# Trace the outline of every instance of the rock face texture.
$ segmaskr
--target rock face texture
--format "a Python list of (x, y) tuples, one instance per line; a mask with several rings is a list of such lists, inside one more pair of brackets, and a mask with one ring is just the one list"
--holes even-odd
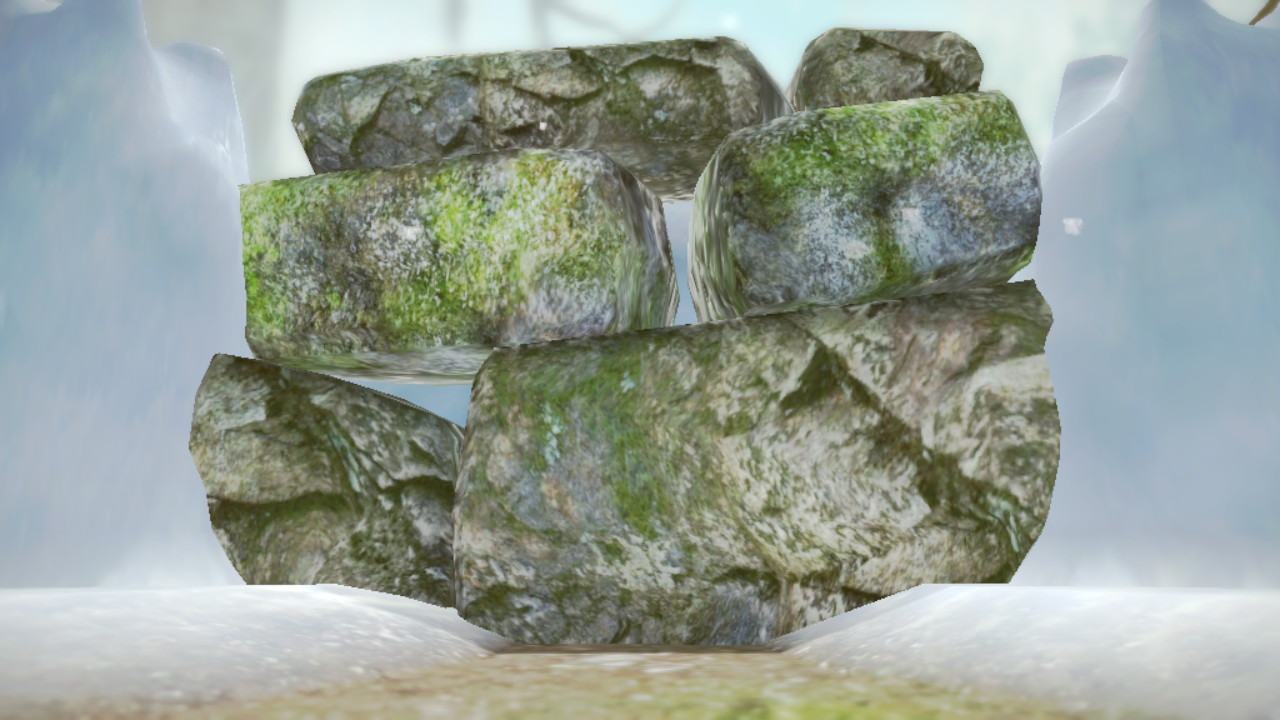
[(839, 29), (828, 31), (811, 42), (805, 51), (787, 92), (790, 103), (796, 111), (974, 92), (978, 90), (984, 65), (975, 47), (960, 36), (950, 32)]
[[(190, 446), (206, 485), (213, 525), (235, 566), (250, 583), (339, 583), (454, 607), (467, 622), (524, 644), (758, 645), (922, 583), (1005, 582), (1011, 578), (1045, 526), (1058, 463), (1059, 417), (1043, 351), (1051, 313), (1033, 283), (1006, 283), (1031, 258), (1040, 220), (1039, 166), (1013, 105), (1000, 93), (975, 93), (982, 63), (968, 43), (950, 33), (837, 30), (812, 42), (791, 90), (808, 109), (796, 113), (743, 45), (723, 38), (416, 60), (317, 78), (304, 91), (293, 119), (318, 176), (246, 185), (241, 194), (249, 345), (261, 361), (215, 356), (197, 399)], [(466, 432), (413, 405), (306, 370), (396, 382), (473, 384)], [(690, 288), (700, 324), (673, 328), (678, 292), (660, 198), (694, 198), (690, 238)]]
[(677, 287), (660, 201), (623, 168), (601, 152), (533, 149), (473, 155), (440, 162), (358, 170), (248, 185), (242, 189), (243, 247), (247, 293), (247, 340), (256, 357), (273, 363), (355, 377), (426, 384), (467, 384), (493, 347), (669, 325), (676, 313)]
[(462, 437), (460, 427), (406, 402), (335, 378), (226, 355), (215, 355), (195, 399), (190, 449), (205, 486), (214, 530), (240, 576), (249, 584), (300, 584), (333, 583), (400, 595), (444, 607), (452, 606), (452, 505)]
[(1027, 282), (850, 307), (816, 309), (777, 315), (500, 349), (487, 361), (474, 386), (454, 506), (456, 607), (466, 621), (521, 643), (757, 644), (921, 583), (1003, 582), (1009, 579), (1039, 533), (1047, 516), (1057, 464), (1059, 424), (1043, 348), (1052, 317), (1033, 283)]
[(836, 306), (1004, 283), (1030, 261), (1038, 231), (1040, 206), (1039, 164), (1012, 103), (1000, 93), (971, 93), (806, 111), (733, 133), (716, 152), (698, 185), (690, 234), (690, 289), (699, 321), (780, 312), (822, 305)]
[(743, 44), (724, 37), (704, 40), (684, 40), (419, 59), (319, 77), (306, 84), (292, 119), (313, 168), (319, 172), (427, 161), (487, 151), (535, 147), (603, 150), (666, 200), (688, 199), (707, 161), (728, 132), (790, 112), (780, 89)]

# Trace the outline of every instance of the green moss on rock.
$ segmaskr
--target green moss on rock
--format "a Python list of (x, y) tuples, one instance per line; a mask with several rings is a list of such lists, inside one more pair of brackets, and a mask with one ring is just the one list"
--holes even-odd
[[(459, 612), (465, 620), (523, 643), (588, 642), (754, 644), (922, 582), (977, 582), (1008, 578), (1043, 527), (1056, 466), (1058, 423), (1042, 347), (1050, 323), (1047, 307), (1030, 282), (942, 294), (500, 349), (487, 360), (473, 387), (455, 514)], [(520, 587), (520, 599), (500, 611), (485, 599), (491, 587)]]
[(440, 163), (357, 170), (246, 186), (242, 191), (249, 345), (258, 357), (282, 364), (380, 379), (432, 383), (468, 382), (483, 359), (485, 348), (666, 325), (673, 320), (678, 296), (660, 203), (631, 174), (604, 155), (593, 151), (521, 150), (458, 158)]
[(1003, 283), (1028, 262), (1038, 231), (1040, 200), (1037, 160), (1011, 102), (998, 93), (972, 93), (806, 111), (732, 134), (717, 151), (695, 192), (695, 215), (690, 237), (690, 285), (698, 317), (703, 321), (829, 305), (854, 304)]

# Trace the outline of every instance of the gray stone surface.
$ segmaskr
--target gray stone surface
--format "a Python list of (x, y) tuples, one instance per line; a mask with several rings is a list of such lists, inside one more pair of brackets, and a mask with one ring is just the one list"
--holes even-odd
[(669, 325), (677, 312), (677, 287), (660, 201), (626, 170), (600, 151), (530, 149), (473, 155), (439, 162), (349, 171), (248, 185), (242, 191), (248, 342), (257, 358), (283, 365), (365, 379), (430, 384), (467, 384), (493, 347)]
[(1000, 93), (971, 93), (801, 112), (731, 134), (712, 159), (697, 187), (689, 239), (690, 287), (697, 315), (703, 321), (829, 305), (836, 306), (1004, 283), (1031, 260), (1038, 232), (1040, 209), (1039, 163), (1012, 103)]
[(452, 606), (452, 503), (462, 437), (461, 428), (405, 401), (323, 375), (225, 355), (215, 355), (197, 393), (189, 448), (205, 485), (213, 528), (238, 573), (251, 585), (334, 583), (394, 594), (446, 607)]
[(808, 44), (787, 92), (788, 98), (796, 111), (973, 92), (978, 90), (984, 65), (975, 47), (957, 34), (950, 32), (871, 30), (836, 28), (825, 33)]
[(521, 643), (756, 644), (924, 582), (1007, 582), (1039, 533), (1047, 516), (1057, 464), (1059, 424), (1043, 348), (1052, 317), (1032, 282), (849, 307), (832, 308), (503, 349), (489, 358), (474, 387), (454, 508), (456, 605), (463, 619)]
[(783, 115), (790, 110), (777, 85), (742, 43), (722, 37), (418, 59), (318, 77), (306, 84), (292, 120), (314, 169), (318, 172), (431, 160), (493, 150), (539, 147), (600, 149), (622, 164), (666, 200), (687, 199), (709, 157), (729, 132)]

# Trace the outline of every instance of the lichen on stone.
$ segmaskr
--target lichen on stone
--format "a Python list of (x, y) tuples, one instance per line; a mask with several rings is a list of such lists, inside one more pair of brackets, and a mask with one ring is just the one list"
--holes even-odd
[(1039, 165), (1012, 104), (1000, 93), (972, 93), (805, 111), (731, 134), (710, 161), (695, 194), (690, 239), (690, 289), (700, 321), (831, 305), (845, 305), (1003, 283), (1029, 262), (1038, 231), (1040, 202)]
[(743, 44), (728, 38), (663, 41), (419, 59), (322, 76), (308, 83), (298, 101), (292, 121), (316, 172), (430, 161), (489, 151), (534, 147), (601, 150), (625, 167), (664, 200), (688, 199), (707, 160), (730, 131), (772, 119), (791, 111), (778, 87)]
[(1001, 582), (1010, 577), (1044, 525), (1056, 470), (1059, 424), (1042, 348), (1052, 318), (1030, 282), (836, 308), (826, 308), (502, 349), (491, 356), (475, 380), (454, 509), (457, 606), (464, 620), (522, 642), (756, 644), (923, 582)]
[(516, 150), (421, 164), (356, 170), (250, 185), (242, 189), (242, 205), (249, 344), (259, 358), (297, 367), (377, 379), (429, 383), (468, 382), (489, 350), (497, 346), (660, 326), (672, 322), (678, 296), (660, 202), (623, 168), (597, 151)]

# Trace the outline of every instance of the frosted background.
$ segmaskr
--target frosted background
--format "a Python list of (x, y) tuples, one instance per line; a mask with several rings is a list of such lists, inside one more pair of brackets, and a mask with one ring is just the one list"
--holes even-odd
[[(1267, 27), (1248, 27), (1221, 16), (1198, 0), (1152, 0), (1124, 71), (1111, 83), (1076, 65), (1064, 88), (1066, 116), (1083, 118), (1074, 128), (1064, 123), (1043, 161), (1041, 227), (1032, 274), (1055, 314), (1046, 348), (1062, 424), (1062, 457), (1048, 525), (1016, 576), (1023, 583), (1280, 586), (1280, 381), (1275, 374), (1280, 352), (1276, 273), (1280, 268), (1280, 210), (1273, 198), (1280, 181), (1280, 85), (1280, 15), (1266, 18)], [(1114, 61), (1101, 62), (1102, 77), (1115, 73)], [(1109, 94), (1100, 98), (1094, 90), (1111, 85)]]
[[(579, 1), (263, 0), (144, 0), (153, 45), (191, 39), (225, 49), (246, 123), (247, 164), (237, 157), (237, 132), (224, 121), (210, 124), (208, 107), (230, 107), (217, 88), (217, 58), (188, 46), (146, 57), (130, 44), (141, 28), (111, 20), (110, 9), (130, 6), (130, 0), (96, 0), (100, 18), (46, 46), (0, 43), (0, 67), (30, 69), (0, 75), (0, 289), (0, 587), (237, 583), (206, 525), (193, 531), (203, 516), (203, 491), (185, 448), (191, 397), (213, 352), (250, 356), (243, 340), (243, 289), (228, 281), (239, 248), (218, 243), (235, 237), (232, 182), (307, 174), (311, 172), (288, 120), (301, 85), (316, 74), (422, 55), (725, 34), (744, 41), (784, 87), (808, 40), (833, 26), (954, 30), (976, 44), (986, 64), (982, 90), (1001, 90), (1015, 102), (1042, 161), (1046, 159), (1064, 67), (1079, 57), (1133, 53), (1143, 1), (938, 0), (838, 2), (703, 2), (660, 0), (647, 4)], [(1280, 503), (1268, 405), (1274, 385), (1235, 384), (1214, 413), (1165, 433), (1155, 421), (1178, 409), (1157, 403), (1127, 416), (1070, 402), (1097, 377), (1082, 373), (1071, 386), (1054, 371), (1064, 420), (1093, 417), (1099, 423), (1074, 446), (1064, 434), (1064, 466), (1082, 480), (1060, 483), (1046, 539), (1062, 530), (1061, 540), (1037, 544), (1018, 581), (1098, 584), (1278, 585), (1276, 508)], [(1243, 343), (1249, 326), (1269, 333), (1276, 327), (1265, 285), (1253, 280), (1231, 301), (1229, 275), (1214, 279), (1217, 305), (1199, 305), (1173, 291), (1203, 281), (1221, 255), (1191, 243), (1183, 280), (1169, 283), (1165, 299)], [(1112, 388), (1137, 396), (1189, 376), (1169, 358), (1211, 346), (1166, 321), (1132, 355), (1088, 360), (1099, 375), (1121, 367), (1132, 382)], [(469, 389), (367, 383), (462, 423)], [(1256, 379), (1275, 362), (1275, 345), (1195, 356), (1193, 367), (1228, 375), (1244, 359)], [(1231, 267), (1269, 278), (1276, 264), (1257, 237), (1275, 237), (1275, 216), (1263, 213), (1247, 227), (1271, 233), (1231, 235), (1264, 250), (1265, 262), (1250, 265), (1248, 253), (1233, 255)], [(1220, 209), (1193, 202), (1166, 206), (1180, 214), (1167, 228), (1200, 228), (1194, 239), (1222, 226)], [(691, 321), (683, 259), (689, 206), (668, 206), (668, 222), (683, 289), (680, 322)], [(1248, 21), (1260, 0), (1215, 0), (1207, 4), (1235, 22)], [(0, 29), (12, 15), (47, 4), (31, 0), (0, 0)], [(1167, 86), (1164, 107), (1205, 101)], [(1138, 368), (1161, 367), (1163, 385), (1140, 385)], [(1062, 286), (1060, 297), (1095, 298), (1087, 288)], [(151, 118), (162, 104), (182, 129)], [(1229, 39), (1209, 48), (1210, 55), (1234, 50)], [(1086, 321), (1106, 315), (1096, 307), (1079, 313)], [(1141, 257), (1161, 257), (1162, 248), (1143, 246)], [(1254, 198), (1274, 194), (1240, 183)], [(112, 77), (116, 61), (135, 70)], [(156, 381), (171, 366), (180, 378)], [(1236, 399), (1251, 410), (1232, 415)]]
[(214, 352), (248, 353), (243, 333), (245, 302), (236, 187), (247, 175), (230, 74), (217, 52), (187, 44), (150, 51), (133, 0), (81, 0), (76, 6), (0, 22), (0, 268), (0, 587), (143, 584), (216, 584), (241, 582), (211, 531), (203, 489), (187, 448), (194, 393)]

